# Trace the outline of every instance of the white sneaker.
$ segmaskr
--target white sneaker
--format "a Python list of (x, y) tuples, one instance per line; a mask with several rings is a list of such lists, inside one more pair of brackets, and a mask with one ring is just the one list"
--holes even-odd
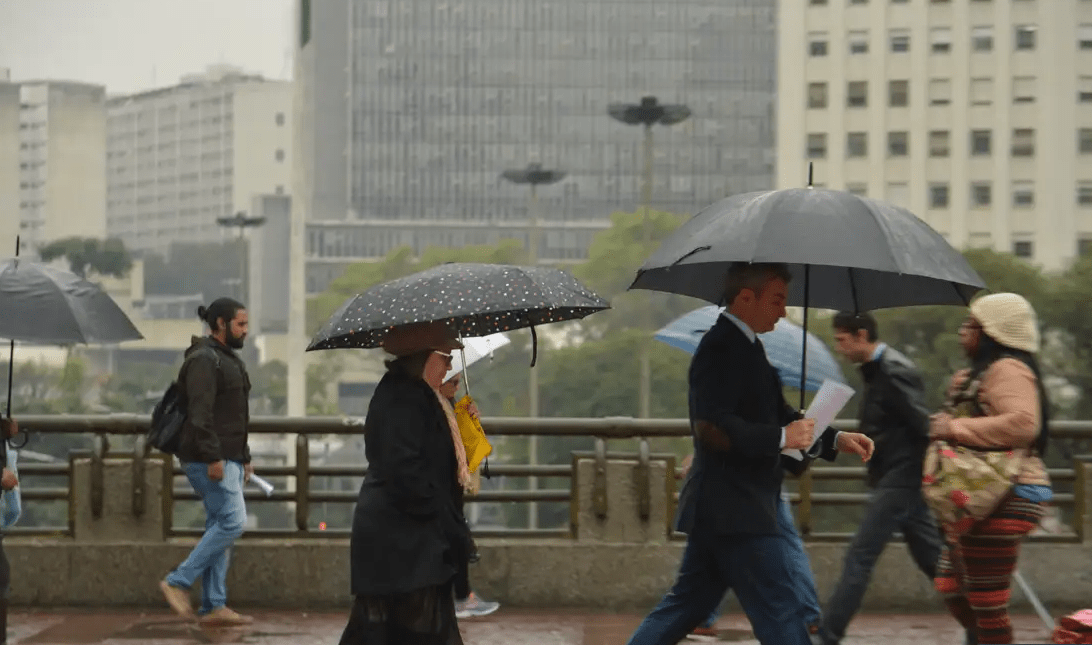
[(471, 592), (467, 598), (462, 601), (456, 600), (455, 605), (456, 613), (456, 617), (461, 619), (466, 618), (486, 616), (493, 613), (499, 609), (500, 603), (483, 600)]

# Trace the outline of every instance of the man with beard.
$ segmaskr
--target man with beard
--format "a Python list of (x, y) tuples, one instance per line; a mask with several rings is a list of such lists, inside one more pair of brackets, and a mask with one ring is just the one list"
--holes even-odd
[(198, 316), (209, 326), (209, 336), (192, 338), (178, 377), (180, 395), (186, 404), (187, 415), (181, 433), (178, 455), (187, 478), (202, 501), (207, 515), (206, 532), (185, 561), (161, 581), (160, 587), (169, 605), (183, 617), (194, 617), (188, 590), (199, 577), (202, 582), (202, 602), (199, 614), (203, 624), (234, 625), (251, 623), (251, 618), (239, 614), (226, 606), (226, 578), (233, 543), (243, 532), (246, 521), (243, 487), (253, 473), (248, 442), (248, 399), (250, 383), (245, 366), (234, 350), (242, 348), (248, 329), (248, 314), (243, 304), (228, 298), (221, 298), (197, 310)]

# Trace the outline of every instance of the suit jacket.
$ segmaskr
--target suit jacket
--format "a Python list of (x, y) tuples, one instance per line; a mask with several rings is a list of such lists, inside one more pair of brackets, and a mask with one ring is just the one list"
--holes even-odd
[[(699, 343), (689, 370), (689, 408), (692, 432), (699, 423), (727, 438), (731, 445), (726, 451), (712, 448), (695, 437), (695, 456), (679, 499), (676, 529), (688, 533), (702, 529), (717, 534), (779, 534), (776, 509), (785, 468), (799, 474), (807, 468), (811, 458), (799, 462), (781, 454), (781, 428), (801, 416), (785, 402), (779, 377), (758, 344), (751, 341), (735, 323), (721, 316)], [(821, 438), (820, 457), (833, 461), (837, 453), (833, 443), (837, 432), (830, 428)]]

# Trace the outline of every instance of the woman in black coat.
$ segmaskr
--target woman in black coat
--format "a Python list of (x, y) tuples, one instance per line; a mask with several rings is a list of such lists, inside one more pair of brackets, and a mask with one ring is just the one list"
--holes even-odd
[(372, 397), (364, 427), (368, 471), (360, 490), (354, 516), (351, 543), (351, 589), (355, 599), (348, 624), (341, 638), (340, 645), (462, 645), (455, 615), (452, 580), (461, 562), (468, 557), (470, 534), (456, 501), (469, 480), (462, 444), (453, 440), (457, 433), (453, 413), (437, 391), (451, 363), (451, 351), (462, 347), (451, 332), (440, 324), (404, 326), (389, 333), (383, 349), (394, 355)]

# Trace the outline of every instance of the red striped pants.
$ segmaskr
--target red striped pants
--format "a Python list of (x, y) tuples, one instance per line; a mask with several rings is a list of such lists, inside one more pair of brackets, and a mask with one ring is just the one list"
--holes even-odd
[(1010, 494), (990, 516), (975, 524), (970, 531), (957, 538), (949, 537), (942, 551), (934, 583), (954, 617), (969, 631), (977, 634), (979, 644), (1012, 643), (1013, 635), (1008, 609), (1011, 592), (1010, 588), (1022, 539), (1037, 526), (1044, 513), (1043, 505)]

